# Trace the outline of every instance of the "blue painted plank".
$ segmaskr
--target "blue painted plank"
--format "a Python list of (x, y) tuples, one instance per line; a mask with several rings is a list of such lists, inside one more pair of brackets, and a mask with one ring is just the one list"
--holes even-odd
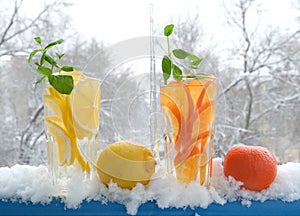
[[(248, 207), (242, 205), (238, 202), (233, 202), (223, 205), (213, 204), (209, 205), (207, 209), (198, 208), (194, 209), (188, 208), (184, 209), (180, 208), (179, 209), (173, 208), (161, 209), (153, 202), (148, 202), (140, 206), (137, 215), (149, 216), (150, 215), (170, 215), (175, 216), (186, 215), (195, 216), (196, 213), (202, 216), (243, 215), (243, 216), (254, 215), (288, 215), (292, 216), (296, 215), (300, 215), (300, 201), (290, 202), (285, 202), (277, 200), (273, 201), (268, 200), (262, 203), (260, 202), (252, 201), (252, 205)], [(23, 203), (7, 201), (0, 201), (0, 216), (23, 215), (62, 215), (66, 216), (77, 215), (127, 215), (125, 207), (123, 205), (116, 203), (102, 204), (99, 202), (94, 201), (88, 202), (84, 201), (79, 209), (66, 209), (63, 203), (58, 200), (54, 200), (49, 204), (37, 204)]]

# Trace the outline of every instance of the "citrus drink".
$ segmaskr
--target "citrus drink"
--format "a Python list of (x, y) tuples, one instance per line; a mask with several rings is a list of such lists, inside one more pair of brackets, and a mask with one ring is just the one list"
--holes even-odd
[(167, 166), (169, 170), (175, 169), (177, 179), (182, 182), (187, 183), (197, 180), (198, 176), (201, 185), (207, 185), (211, 174), (211, 163), (213, 147), (214, 127), (215, 120), (216, 104), (214, 99), (217, 90), (214, 76), (209, 75), (194, 75), (190, 76), (183, 76), (183, 80), (172, 81), (161, 87), (160, 96), (160, 100), (162, 109), (162, 113), (165, 118), (164, 138), (167, 157)]
[(81, 73), (76, 71), (71, 72), (61, 72), (65, 75), (69, 75), (73, 77), (74, 83), (74, 88), (70, 95), (58, 93), (52, 86), (47, 85), (44, 90), (44, 108), (45, 112), (44, 116), (46, 132), (46, 136), (48, 144), (49, 165), (54, 177), (56, 178), (60, 167), (74, 166), (78, 170), (90, 174), (93, 169), (91, 161), (95, 159), (97, 147), (96, 139), (98, 131), (99, 123), (100, 95), (100, 81), (96, 79), (85, 76)]

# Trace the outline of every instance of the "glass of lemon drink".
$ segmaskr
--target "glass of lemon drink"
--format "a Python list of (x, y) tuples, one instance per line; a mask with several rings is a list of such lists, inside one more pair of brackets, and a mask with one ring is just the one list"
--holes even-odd
[(88, 77), (77, 71), (71, 72), (61, 72), (61, 74), (72, 76), (74, 83), (74, 88), (70, 94), (62, 94), (57, 91), (51, 85), (46, 84), (44, 88), (44, 118), (47, 142), (48, 144), (48, 154), (49, 166), (53, 179), (54, 185), (61, 177), (65, 177), (72, 173), (81, 173), (88, 178), (92, 176), (94, 170), (93, 163), (92, 163), (97, 155), (97, 137), (99, 126), (100, 94), (100, 80)]
[[(49, 166), (49, 172), (51, 175), (53, 184), (57, 184), (60, 179), (64, 179), (73, 176), (73, 174), (82, 174), (83, 178), (92, 177), (94, 169), (92, 162), (95, 158), (97, 153), (97, 136), (99, 127), (100, 95), (100, 80), (88, 77), (77, 71), (75, 67), (61, 64), (65, 54), (57, 50), (51, 51), (64, 42), (63, 38), (46, 44), (40, 37), (35, 37), (34, 40), (39, 47), (29, 54), (28, 61), (29, 65), (34, 62), (33, 66), (40, 77), (34, 84), (44, 83), (44, 117)], [(68, 181), (63, 181), (62, 185)]]

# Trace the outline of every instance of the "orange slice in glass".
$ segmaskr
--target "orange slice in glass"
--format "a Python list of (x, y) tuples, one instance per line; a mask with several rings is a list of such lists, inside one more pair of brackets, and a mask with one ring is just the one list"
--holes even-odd
[[(179, 158), (183, 155), (182, 154), (178, 154), (174, 161), (175, 166), (176, 170), (176, 176), (179, 181), (183, 182), (188, 183), (197, 179), (198, 171), (199, 173), (200, 161), (200, 154), (199, 150), (197, 146), (194, 146), (188, 157), (186, 159), (186, 156), (183, 156), (184, 160), (183, 160)], [(180, 163), (179, 162), (179, 165), (177, 161), (184, 161)]]

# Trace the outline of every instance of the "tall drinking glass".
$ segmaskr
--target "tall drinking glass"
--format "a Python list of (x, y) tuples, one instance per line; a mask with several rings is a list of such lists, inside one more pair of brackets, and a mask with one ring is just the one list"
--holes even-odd
[(44, 89), (44, 116), (46, 136), (48, 147), (48, 154), (49, 168), (53, 178), (53, 182), (56, 183), (61, 177), (67, 177), (67, 171), (73, 173), (83, 172), (86, 177), (91, 177), (94, 169), (92, 163), (96, 156), (97, 152), (97, 137), (99, 125), (100, 93), (100, 80), (85, 76), (79, 72), (76, 71), (64, 74), (72, 76), (74, 81), (74, 88), (70, 95), (62, 94), (55, 90), (51, 85), (47, 84)]
[(215, 97), (217, 88), (214, 75), (187, 75), (182, 77), (182, 80), (175, 80), (161, 86), (160, 91), (160, 102), (162, 115), (163, 131), (167, 170), (171, 172), (175, 171), (177, 179), (183, 183), (189, 183), (198, 179), (201, 185), (208, 186), (212, 173), (212, 160), (214, 139), (215, 121), (216, 106)]

